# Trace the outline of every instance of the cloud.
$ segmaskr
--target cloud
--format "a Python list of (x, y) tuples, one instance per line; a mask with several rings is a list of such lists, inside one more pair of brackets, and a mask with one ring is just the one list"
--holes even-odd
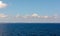
[(27, 22), (28, 23), (29, 22), (33, 23), (33, 22), (35, 23), (39, 22), (37, 23), (44, 22), (59, 22), (60, 20), (60, 18), (58, 19), (54, 17), (58, 17), (56, 16), (42, 16), (35, 13), (31, 15), (27, 15), (21, 16), (23, 15), (18, 14), (15, 16), (7, 15), (2, 13), (1, 15), (0, 13), (0, 22), (2, 22), (6, 23), (4, 22), (9, 23), (11, 22), (12, 23), (16, 22), (15, 23), (19, 22), (17, 23), (23, 22)]
[(0, 8), (4, 8), (8, 5), (5, 3), (3, 3), (3, 1), (0, 1)]
[(48, 16), (44, 16), (44, 18), (48, 18)]
[(35, 13), (34, 13), (31, 15), (20, 16), (18, 13), (16, 16), (18, 18), (22, 18), (20, 17), (25, 18), (49, 18), (49, 16), (41, 16)]
[(38, 14), (34, 13), (31, 15), (34, 17), (38, 16)]
[(2, 14), (0, 14), (0, 18), (6, 18), (7, 16), (8, 15)]
[[(0, 14), (0, 21), (1, 21), (4, 22), (2, 21), (6, 22), (4, 21), (11, 22), (53, 22), (60, 21), (60, 19), (59, 21), (60, 17), (59, 19), (58, 19), (53, 16), (39, 16), (39, 15), (35, 13), (31, 15), (26, 15), (22, 16), (19, 14), (18, 13), (15, 17), (13, 16), (8, 16), (4, 14)], [(7, 19), (5, 18), (8, 17)], [(2, 18), (2, 19), (1, 20), (1, 18)]]
[(19, 13), (18, 15), (17, 13), (16, 18), (20, 17)]
[(31, 15), (26, 15), (22, 16), (19, 14), (16, 15), (16, 18), (27, 18), (38, 17), (38, 14), (35, 13)]

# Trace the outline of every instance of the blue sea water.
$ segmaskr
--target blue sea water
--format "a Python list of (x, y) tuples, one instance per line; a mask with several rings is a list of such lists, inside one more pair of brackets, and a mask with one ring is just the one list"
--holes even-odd
[(1, 23), (0, 26), (0, 36), (60, 36), (60, 23)]

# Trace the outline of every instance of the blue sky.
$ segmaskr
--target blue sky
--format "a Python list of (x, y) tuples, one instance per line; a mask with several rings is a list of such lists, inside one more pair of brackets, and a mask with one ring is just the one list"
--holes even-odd
[[(47, 17), (51, 18), (49, 16), (58, 15), (60, 14), (60, 0), (0, 0), (1, 1), (3, 2), (1, 3), (0, 4), (0, 17), (5, 17), (5, 16), (9, 15), (10, 16), (10, 19), (8, 16), (8, 19), (3, 18), (2, 21), (9, 21), (7, 20), (12, 21), (14, 21), (15, 20), (16, 21), (20, 21), (18, 20), (19, 18), (16, 19), (16, 20), (13, 18), (15, 17), (11, 18), (13, 16), (16, 16), (18, 13), (18, 17), (20, 15), (26, 16), (24, 15), (30, 15), (35, 17), (35, 21), (33, 18), (31, 20), (33, 19), (33, 21), (37, 22), (37, 20), (40, 21), (38, 17), (37, 19), (36, 16), (40, 17), (38, 15), (42, 16), (44, 18), (49, 18)], [(23, 21), (28, 21), (27, 17), (26, 20), (24, 16), (24, 18), (20, 17), (20, 18), (21, 19), (21, 18), (25, 20), (21, 20)], [(44, 21), (48, 20), (49, 19), (44, 19)], [(57, 23), (59, 20), (60, 22), (59, 18), (58, 21), (56, 20)], [(29, 18), (28, 16), (29, 20), (31, 17)], [(52, 19), (54, 20), (56, 19), (53, 19), (54, 17)], [(34, 13), (35, 13), (35, 14), (34, 15)], [(57, 17), (55, 17), (55, 18), (56, 18)], [(1, 18), (0, 19), (1, 21)], [(50, 23), (50, 20), (49, 21)], [(42, 22), (42, 21), (41, 20), (41, 22)], [(13, 20), (13, 19), (14, 19), (14, 20)]]
[(54, 15), (55, 13), (60, 14), (60, 0), (2, 0), (3, 2), (8, 4), (8, 7), (4, 8), (5, 9), (0, 9), (0, 13), (3, 13), (12, 15), (16, 15), (18, 13), (22, 15), (27, 15), (25, 14), (29, 15), (28, 14), (36, 13), (40, 15)]

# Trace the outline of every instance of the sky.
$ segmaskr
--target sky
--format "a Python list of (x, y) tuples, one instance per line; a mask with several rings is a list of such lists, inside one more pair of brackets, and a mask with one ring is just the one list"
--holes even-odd
[[(49, 18), (53, 16), (59, 16), (60, 13), (60, 0), (0, 0), (0, 17), (3, 17), (1, 21), (13, 21), (13, 18), (15, 20), (14, 23), (15, 21), (21, 22), (21, 20), (18, 20), (18, 19), (21, 19), (22, 17), (21, 16), (23, 16), (24, 18), (23, 18), (24, 20), (23, 20), (25, 22), (26, 21), (27, 23), (28, 19), (30, 19), (29, 22), (31, 22), (30, 20), (32, 20), (33, 22), (39, 22), (39, 21), (42, 22), (42, 21), (40, 21), (39, 19), (43, 20), (41, 18), (38, 19), (39, 16), (42, 16), (45, 19), (44, 21), (46, 21), (47, 19), (45, 19), (45, 18)], [(15, 19), (14, 18), (15, 16), (19, 16), (20, 18), (15, 18)], [(34, 16), (35, 20), (33, 20), (33, 18), (29, 18), (30, 17)], [(26, 16), (29, 16), (27, 20)], [(60, 20), (58, 19), (59, 21), (56, 21), (56, 22), (59, 22)], [(9, 17), (6, 19), (6, 17)], [(52, 19), (55, 18), (55, 17), (52, 18)], [(39, 20), (37, 21), (37, 20)], [(49, 21), (50, 22), (50, 20)], [(37, 17), (38, 16), (38, 17)], [(36, 17), (37, 17), (37, 18)], [(26, 19), (25, 18), (26, 18)], [(16, 20), (15, 19), (16, 19)], [(54, 21), (53, 21), (54, 22)]]

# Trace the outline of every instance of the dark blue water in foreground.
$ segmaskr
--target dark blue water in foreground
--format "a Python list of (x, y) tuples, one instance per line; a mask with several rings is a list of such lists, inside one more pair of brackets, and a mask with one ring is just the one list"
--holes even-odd
[(4, 24), (0, 24), (0, 36), (60, 36), (60, 23), (6, 23)]

